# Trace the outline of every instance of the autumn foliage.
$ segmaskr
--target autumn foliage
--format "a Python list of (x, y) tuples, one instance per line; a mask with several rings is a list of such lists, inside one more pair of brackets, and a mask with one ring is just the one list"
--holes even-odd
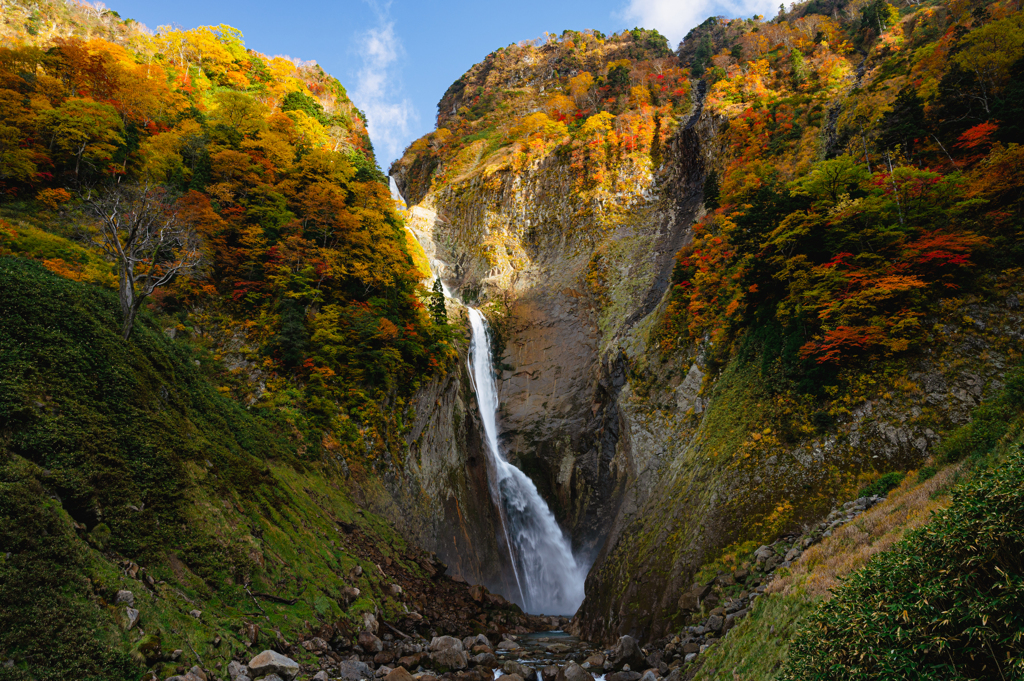
[[(1019, 158), (1021, 97), (1011, 75), (1024, 67), (1020, 11), (1014, 3), (995, 3), (967, 14), (944, 2), (898, 10), (884, 3), (865, 5), (858, 22), (845, 23), (814, 13), (814, 4), (797, 6), (773, 20), (709, 20), (684, 40), (681, 53), (710, 85), (708, 104), (726, 120), (724, 158), (719, 159), (709, 212), (694, 228), (693, 242), (678, 254), (671, 295), (659, 339), (665, 352), (694, 341), (710, 341), (718, 357), (726, 358), (751, 326), (771, 324), (783, 330), (796, 362), (830, 365), (905, 352), (928, 338), (928, 317), (940, 300), (974, 286), (986, 268), (1007, 266), (1021, 255), (1021, 196), (1024, 174), (1008, 160)], [(858, 73), (854, 47), (869, 54)]]
[[(162, 27), (154, 33), (93, 6), (53, 2), (20, 14), (13, 7), (0, 57), (0, 189), (10, 211), (46, 210), (66, 221), (86, 220), (80, 198), (88, 186), (100, 191), (113, 182), (136, 182), (162, 186), (178, 214), (201, 234), (207, 265), (200, 275), (181, 279), (155, 297), (157, 310), (188, 326), (218, 327), (221, 340), (230, 336), (256, 350), (254, 364), (267, 378), (265, 400), (289, 394), (325, 425), (343, 426), (348, 413), (368, 424), (370, 442), (382, 407), (411, 393), (422, 379), (445, 364), (452, 350), (420, 302), (419, 275), (411, 263), (402, 222), (374, 156), (362, 113), (351, 103), (343, 86), (315, 64), (268, 57), (246, 47), (238, 30), (224, 25), (182, 29)], [(82, 278), (81, 267), (50, 257), (45, 266), (63, 276)], [(31, 19), (41, 13), (56, 30), (44, 31)]]

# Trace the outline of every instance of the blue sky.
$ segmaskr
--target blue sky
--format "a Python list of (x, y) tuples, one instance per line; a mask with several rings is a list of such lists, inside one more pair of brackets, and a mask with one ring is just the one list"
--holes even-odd
[(777, 0), (517, 0), (502, 3), (460, 0), (441, 3), (406, 0), (285, 0), (177, 0), (169, 3), (150, 0), (106, 0), (109, 7), (154, 29), (167, 24), (188, 28), (225, 23), (241, 30), (247, 46), (270, 56), (283, 55), (317, 62), (344, 84), (355, 103), (367, 113), (378, 160), (385, 170), (410, 142), (433, 129), (437, 103), (449, 85), (492, 50), (523, 40), (540, 37), (545, 31), (559, 34), (565, 29), (597, 29), (609, 34), (636, 26), (658, 29), (669, 38), (673, 49), (689, 28), (711, 15), (745, 16), (756, 13), (775, 13)]

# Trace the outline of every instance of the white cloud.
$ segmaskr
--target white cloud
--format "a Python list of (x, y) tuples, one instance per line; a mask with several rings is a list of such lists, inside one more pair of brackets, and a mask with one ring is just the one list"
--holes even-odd
[(755, 14), (774, 16), (778, 10), (779, 0), (629, 0), (627, 7), (622, 12), (623, 19), (632, 24), (650, 29), (656, 29), (668, 38), (673, 49), (677, 46), (689, 30), (701, 23), (710, 16), (745, 17)]
[(368, 1), (376, 16), (377, 25), (360, 36), (356, 42), (362, 58), (362, 66), (357, 74), (356, 87), (350, 94), (352, 100), (367, 116), (369, 133), (374, 145), (378, 160), (385, 171), (392, 160), (399, 156), (409, 135), (410, 125), (415, 122), (415, 111), (410, 99), (400, 97), (400, 80), (396, 71), (397, 61), (403, 53), (402, 45), (394, 30), (394, 23), (390, 18), (389, 11), (390, 3), (384, 4)]

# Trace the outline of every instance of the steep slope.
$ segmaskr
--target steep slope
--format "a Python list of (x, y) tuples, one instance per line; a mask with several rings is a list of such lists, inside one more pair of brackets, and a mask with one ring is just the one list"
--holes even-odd
[[(116, 296), (106, 291), (66, 280), (25, 259), (0, 258), (0, 423), (0, 467), (4, 492), (0, 504), (0, 534), (5, 552), (0, 558), (0, 656), (14, 663), (2, 673), (9, 679), (135, 679), (148, 667), (163, 677), (196, 663), (213, 670), (257, 647), (274, 647), (313, 667), (332, 666), (350, 653), (354, 634), (388, 624), (405, 632), (505, 630), (527, 623), (515, 607), (474, 601), (466, 587), (440, 577), (445, 568), (435, 557), (407, 543), (383, 518), (358, 507), (344, 484), (336, 462), (307, 445), (315, 433), (299, 415), (278, 410), (244, 409), (214, 386), (217, 362), (207, 353), (169, 339), (147, 315), (130, 344), (119, 339)], [(316, 637), (331, 643), (327, 649), (299, 645)], [(131, 591), (131, 601), (117, 596), (121, 590)]]
[[(1020, 353), (1019, 279), (1021, 174), (1016, 170), (1019, 42), (994, 38), (1020, 34), (1017, 6), (997, 2), (969, 14), (945, 2), (896, 9), (884, 3), (850, 4), (840, 20), (819, 3), (798, 6), (770, 21), (710, 19), (670, 57), (655, 34), (638, 30), (614, 36), (575, 32), (497, 50), (451, 87), (439, 106), (438, 130), (412, 145), (390, 171), (411, 206), (412, 225), (464, 299), (483, 302), (499, 332), (503, 432), (508, 455), (535, 478), (585, 561), (595, 560), (575, 629), (589, 638), (609, 641), (626, 632), (651, 640), (686, 622), (692, 614), (684, 598), (697, 576), (720, 556), (775, 539), (825, 515), (864, 482), (886, 471), (919, 467), (951, 428), (968, 420), (973, 407), (1000, 388), (1002, 374)], [(969, 73), (986, 49), (993, 53), (987, 86)], [(983, 89), (998, 120), (976, 103)]]

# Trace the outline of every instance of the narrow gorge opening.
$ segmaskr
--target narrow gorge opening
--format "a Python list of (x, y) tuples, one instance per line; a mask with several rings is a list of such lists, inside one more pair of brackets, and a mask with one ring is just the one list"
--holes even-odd
[(578, 562), (571, 549), (571, 545), (533, 481), (524, 473), (506, 460), (500, 449), (496, 416), (499, 403), (494, 376), (487, 321), (479, 310), (471, 307), (467, 309), (471, 327), (472, 337), (468, 363), (475, 389), (484, 434), (489, 486), (492, 498), (499, 511), (501, 531), (515, 578), (516, 592), (508, 595), (528, 613), (572, 616), (584, 599), (584, 584), (587, 568)]

